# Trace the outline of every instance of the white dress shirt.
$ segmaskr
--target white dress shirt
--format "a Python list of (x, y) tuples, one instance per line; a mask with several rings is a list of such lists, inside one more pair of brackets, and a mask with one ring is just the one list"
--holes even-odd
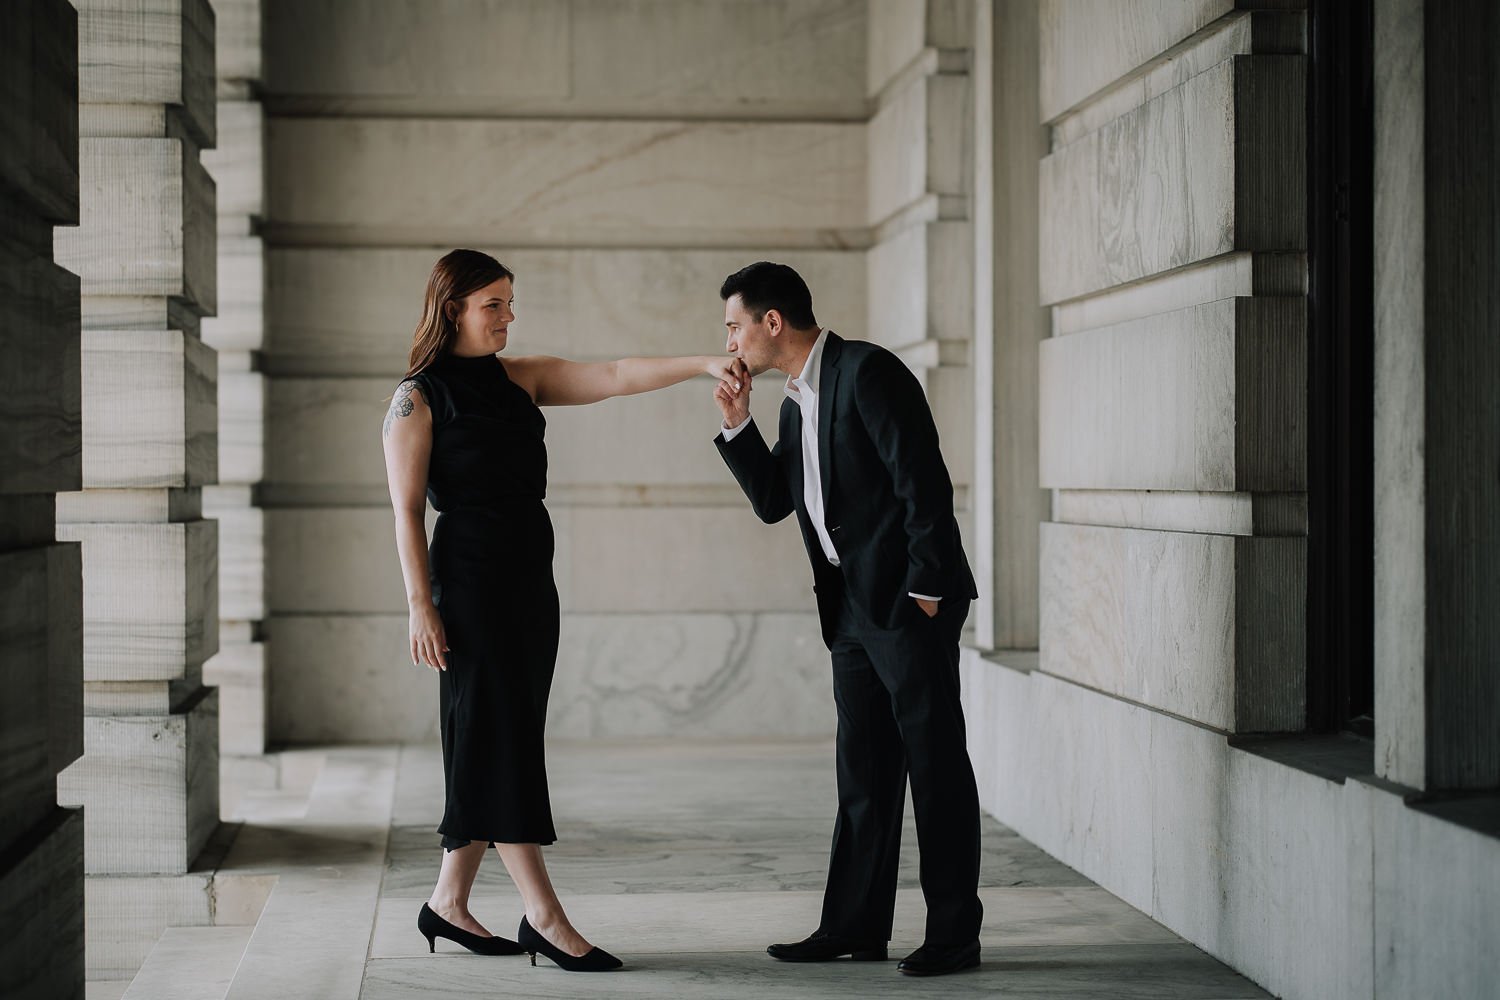
[[(805, 508), (825, 556), (831, 565), (840, 566), (840, 560), (827, 527), (819, 461), (818, 390), (820, 384), (821, 362), (828, 335), (826, 328), (820, 332), (799, 375), (789, 376), (784, 388), (785, 393), (798, 404), (802, 417), (801, 444)], [(753, 418), (748, 417), (734, 428), (722, 428), (721, 432), (726, 444), (746, 428)], [(937, 602), (940, 598), (926, 595), (909, 594), (915, 598)]]

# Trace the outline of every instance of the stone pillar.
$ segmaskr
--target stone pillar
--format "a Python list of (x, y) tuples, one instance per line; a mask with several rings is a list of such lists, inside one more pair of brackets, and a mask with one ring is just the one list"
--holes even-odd
[(1375, 325), (1376, 767), (1379, 776), (1425, 791), (1500, 788), (1500, 673), (1500, 630), (1494, 611), (1500, 588), (1500, 488), (1493, 469), (1500, 444), (1500, 406), (1494, 389), (1500, 377), (1500, 297), (1494, 280), (1500, 261), (1495, 224), (1500, 207), (1495, 111), (1500, 98), (1500, 17), (1489, 3), (1377, 0), (1375, 7)]
[(82, 544), (83, 596), (84, 755), (59, 778), (59, 799), (84, 806), (89, 977), (129, 978), (165, 926), (210, 923), (207, 876), (190, 874), (218, 821), (217, 694), (203, 685), (202, 664), (218, 648), (218, 525), (202, 518), (202, 488), (217, 477), (215, 353), (199, 339), (201, 317), (215, 311), (215, 188), (198, 155), (215, 141), (214, 13), (206, 0), (78, 0), (81, 228), (56, 233), (57, 255), (82, 278), (82, 490), (58, 496), (58, 537)]
[(221, 805), (226, 819), (233, 807), (230, 791), (273, 779), (265, 753), (267, 692), (266, 649), (262, 634), (266, 605), (264, 519), (258, 496), (264, 468), (265, 379), (260, 370), (264, 335), (265, 278), (262, 240), (253, 232), (264, 212), (264, 118), (256, 87), (261, 78), (261, 0), (219, 0), (214, 4), (217, 16), (217, 149), (202, 156), (217, 188), (219, 299), (217, 317), (203, 320), (202, 339), (218, 353), (219, 483), (204, 489), (204, 511), (218, 521), (220, 533), (220, 652), (204, 665), (205, 681), (218, 687), (220, 700), (219, 748), (225, 795)]
[(976, 643), (983, 650), (1036, 650), (1038, 643), (1039, 617), (1038, 571), (1040, 523), (1050, 517), (1050, 496), (1038, 484), (1038, 352), (1049, 327), (1039, 301), (1038, 232), (1039, 162), (1047, 152), (1046, 130), (1039, 124), (1038, 0), (1013, 0), (999, 5), (983, 0), (975, 3), (974, 118), (975, 171), (973, 212), (975, 245), (974, 390), (973, 562), (981, 596), (975, 609)]
[(0, 897), (5, 904), (0, 923), (0, 995), (18, 1000), (84, 997), (82, 811), (57, 807), (57, 774), (82, 754), (82, 590), (79, 545), (55, 541), (54, 494), (80, 488), (79, 278), (53, 262), (53, 225), (76, 226), (79, 207), (77, 14), (66, 0), (23, 0), (8, 7), (0, 40), (0, 264), (0, 505), (0, 803)]
[(867, 130), (868, 169), (867, 208), (874, 244), (867, 253), (868, 338), (898, 352), (923, 382), (934, 410), (965, 539), (974, 539), (968, 500), (973, 448), (972, 381), (969, 370), (970, 339), (973, 331), (971, 192), (972, 184), (972, 121), (969, 65), (974, 13), (969, 0), (885, 0), (870, 5), (867, 91), (876, 108)]

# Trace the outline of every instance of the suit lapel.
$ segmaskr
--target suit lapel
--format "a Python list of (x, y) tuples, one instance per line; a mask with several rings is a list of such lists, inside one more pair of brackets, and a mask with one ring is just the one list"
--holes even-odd
[(818, 400), (818, 435), (820, 484), (826, 514), (831, 488), (831, 449), (833, 407), (839, 381), (839, 362), (843, 340), (830, 331), (825, 342), (819, 381)]
[(785, 420), (787, 425), (786, 430), (781, 436), (786, 462), (789, 487), (796, 504), (800, 509), (803, 496), (802, 437), (802, 418), (800, 408), (789, 398), (783, 401), (783, 409), (786, 413)]

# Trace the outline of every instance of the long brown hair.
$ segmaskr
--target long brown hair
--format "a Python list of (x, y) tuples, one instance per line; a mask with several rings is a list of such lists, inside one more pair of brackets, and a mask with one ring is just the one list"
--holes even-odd
[(415, 330), (409, 357), (409, 368), (405, 377), (409, 378), (431, 365), (452, 343), (457, 333), (456, 324), (447, 316), (446, 305), (451, 302), (461, 302), (471, 294), (503, 278), (514, 280), (514, 273), (490, 255), (471, 249), (454, 249), (437, 261), (427, 283), (421, 319)]

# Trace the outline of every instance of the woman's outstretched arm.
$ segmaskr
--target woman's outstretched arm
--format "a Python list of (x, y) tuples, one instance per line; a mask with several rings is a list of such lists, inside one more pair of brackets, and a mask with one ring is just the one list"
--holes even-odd
[(396, 542), (410, 610), (410, 653), (413, 664), (424, 663), (436, 669), (446, 669), (446, 636), (440, 616), (432, 602), (425, 523), (426, 487), (432, 442), (432, 415), (418, 383), (409, 379), (399, 385), (384, 421), (382, 434), (389, 488), (395, 515)]
[(605, 362), (587, 363), (546, 356), (530, 356), (505, 359), (506, 369), (513, 381), (529, 392), (538, 405), (579, 405), (619, 396), (637, 394), (667, 387), (704, 374), (718, 378), (728, 391), (738, 393), (745, 380), (745, 367), (737, 357), (719, 356), (628, 358)]

